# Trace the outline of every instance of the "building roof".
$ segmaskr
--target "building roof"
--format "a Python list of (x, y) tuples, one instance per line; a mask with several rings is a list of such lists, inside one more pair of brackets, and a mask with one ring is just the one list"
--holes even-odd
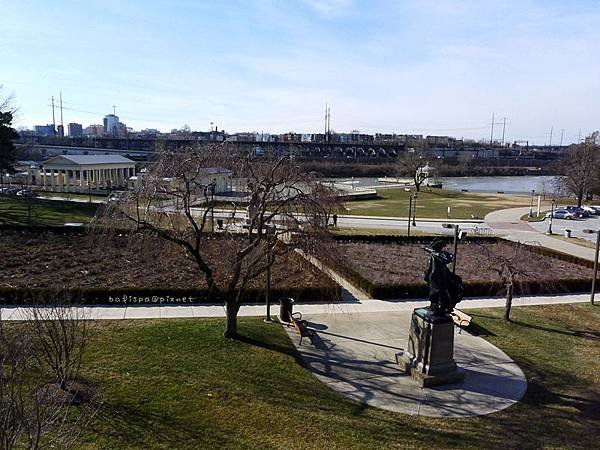
[(120, 164), (127, 163), (136, 164), (133, 160), (127, 158), (119, 155), (60, 155), (44, 161), (43, 165), (58, 164), (92, 165), (103, 164)]

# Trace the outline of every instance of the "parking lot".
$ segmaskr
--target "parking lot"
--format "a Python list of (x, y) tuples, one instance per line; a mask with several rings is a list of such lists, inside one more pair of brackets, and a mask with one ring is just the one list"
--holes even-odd
[[(569, 220), (565, 219), (560, 219), (554, 218), (552, 224), (552, 230), (554, 234), (559, 234), (564, 235), (567, 228), (572, 231), (571, 236), (588, 240), (588, 241), (595, 242), (596, 238), (596, 234), (587, 234), (582, 231), (585, 229), (589, 229), (596, 230), (600, 229), (600, 216), (595, 215), (588, 218), (582, 218)], [(528, 224), (539, 232), (547, 232), (550, 218), (546, 218), (543, 222), (532, 222)]]

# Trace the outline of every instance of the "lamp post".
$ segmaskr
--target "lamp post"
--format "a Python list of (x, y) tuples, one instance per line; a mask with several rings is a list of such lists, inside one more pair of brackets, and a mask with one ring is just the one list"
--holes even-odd
[(214, 181), (208, 185), (209, 190), (210, 188), (211, 198), (211, 230), (214, 234), (214, 197), (215, 191), (216, 181)]
[(264, 320), (266, 322), (272, 322), (270, 312), (271, 304), (270, 300), (271, 282), (271, 268), (273, 255), (272, 254), (272, 239), (276, 231), (275, 225), (266, 225), (267, 243), (267, 259), (268, 257), (267, 266), (267, 281), (265, 293), (266, 301), (266, 316)]
[(597, 234), (596, 240), (595, 255), (594, 259), (593, 274), (590, 300), (592, 305), (594, 305), (595, 289), (598, 267), (598, 260), (600, 248), (600, 230), (583, 229), (583, 232), (589, 234)]
[(413, 197), (414, 195), (413, 206), (413, 212), (412, 225), (413, 227), (416, 226), (416, 208), (418, 192), (414, 192)]
[(529, 212), (529, 218), (533, 217), (533, 205), (535, 190), (532, 190), (531, 193), (530, 207)]
[(550, 218), (549, 223), (548, 229), (546, 234), (551, 235), (553, 234), (552, 230), (553, 214), (554, 214), (555, 200), (553, 199), (552, 201)]
[(455, 224), (445, 223), (442, 225), (444, 228), (453, 229), (454, 231), (454, 238), (453, 242), (454, 248), (454, 254), (452, 266), (452, 272), (455, 273), (456, 271), (456, 266), (458, 246), (458, 242), (461, 236), (460, 232), (460, 228), (459, 224)]
[(411, 220), (412, 210), (412, 203), (413, 199), (412, 195), (413, 194), (409, 195), (409, 208), (408, 212), (407, 229), (407, 236), (410, 237)]

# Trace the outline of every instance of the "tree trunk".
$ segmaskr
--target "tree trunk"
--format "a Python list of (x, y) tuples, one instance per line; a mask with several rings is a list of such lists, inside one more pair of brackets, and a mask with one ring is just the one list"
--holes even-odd
[(577, 197), (577, 206), (580, 207), (581, 207), (583, 202), (584, 194), (583, 192), (580, 192)]
[(225, 302), (226, 312), (226, 324), (224, 334), (224, 338), (234, 339), (238, 336), (237, 331), (237, 315), (239, 308), (235, 300), (228, 300)]
[(514, 285), (511, 281), (511, 283), (507, 284), (507, 290), (506, 301), (503, 316), (503, 320), (507, 322), (510, 322), (510, 315), (514, 290)]

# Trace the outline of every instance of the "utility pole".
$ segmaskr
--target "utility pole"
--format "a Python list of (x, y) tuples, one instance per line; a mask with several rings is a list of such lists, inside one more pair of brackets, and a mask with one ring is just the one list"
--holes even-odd
[(327, 128), (328, 128), (327, 122), (328, 112), (328, 105), (326, 100), (325, 108), (324, 127), (325, 142), (329, 141), (328, 140), (327, 138), (328, 136), (328, 132)]
[(53, 127), (53, 135), (56, 135), (56, 131), (55, 114), (54, 98), (53, 95), (51, 99), (52, 105), (52, 109)]
[(502, 140), (502, 146), (504, 147), (505, 140), (505, 136), (506, 122), (507, 118), (505, 116), (503, 119), (503, 123)]
[(562, 148), (563, 142), (563, 138), (565, 129), (561, 129), (560, 145)]
[(62, 92), (59, 92), (60, 104), (60, 110), (61, 126), (63, 130), (63, 134), (64, 134), (64, 130), (63, 115), (63, 107), (62, 96)]
[(330, 107), (328, 107), (328, 124), (327, 124), (329, 139), (328, 137), (328, 141), (330, 140), (331, 132), (331, 114)]
[(550, 132), (549, 145), (551, 148), (552, 144), (553, 130), (553, 126), (552, 125)]
[(493, 113), (492, 117), (491, 128), (490, 143), (490, 147), (491, 147), (493, 143), (494, 125), (495, 117), (495, 113)]

